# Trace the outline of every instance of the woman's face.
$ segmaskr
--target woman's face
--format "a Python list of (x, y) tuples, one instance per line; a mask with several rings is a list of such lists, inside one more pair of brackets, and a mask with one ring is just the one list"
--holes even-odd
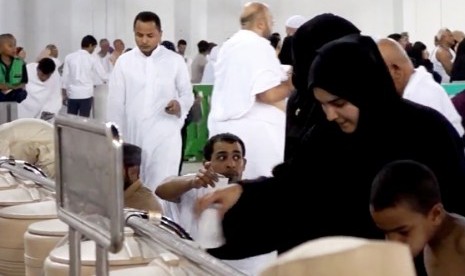
[(319, 101), (325, 114), (328, 121), (333, 121), (337, 123), (343, 132), (348, 133), (353, 133), (356, 129), (358, 124), (359, 118), (359, 109), (354, 105), (346, 100), (334, 95), (323, 89), (317, 87), (313, 89), (315, 98)]

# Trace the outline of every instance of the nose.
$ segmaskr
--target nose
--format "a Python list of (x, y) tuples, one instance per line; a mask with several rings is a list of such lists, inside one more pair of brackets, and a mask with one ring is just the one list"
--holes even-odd
[(327, 106), (323, 108), (326, 115), (328, 121), (333, 121), (337, 119), (338, 117), (338, 115), (335, 109), (336, 108), (334, 108), (330, 106)]
[(143, 44), (147, 44), (148, 40), (148, 37), (147, 36), (143, 36), (142, 38), (142, 42)]
[(228, 157), (227, 162), (226, 164), (227, 168), (232, 168), (233, 170), (236, 166), (236, 162), (233, 158), (229, 158)]
[(391, 233), (386, 235), (386, 239), (390, 241), (394, 241), (402, 243), (405, 243), (406, 242), (406, 238), (399, 234)]

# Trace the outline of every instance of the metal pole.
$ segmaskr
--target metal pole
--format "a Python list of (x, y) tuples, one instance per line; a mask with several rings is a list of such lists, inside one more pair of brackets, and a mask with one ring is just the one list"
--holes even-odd
[(142, 218), (135, 216), (129, 216), (126, 221), (127, 225), (134, 229), (139, 234), (144, 236), (163, 246), (174, 253), (184, 257), (198, 264), (212, 273), (212, 275), (222, 275), (226, 276), (233, 275), (246, 275), (217, 259), (205, 252), (181, 240), (177, 241), (173, 240), (173, 235), (156, 225), (151, 224)]
[(109, 270), (108, 251), (100, 245), (96, 245), (96, 276), (108, 276), (109, 274)]
[(69, 227), (69, 246), (70, 268), (69, 275), (74, 276), (80, 276), (81, 274), (81, 254), (80, 250), (81, 234), (73, 228)]
[(20, 176), (28, 179), (40, 185), (41, 185), (48, 190), (52, 192), (55, 192), (55, 182), (51, 180), (44, 177), (38, 175), (32, 172), (26, 170), (21, 167), (23, 166), (13, 165), (9, 163), (9, 162), (5, 160), (4, 162), (0, 162), (0, 167), (7, 169), (16, 174)]

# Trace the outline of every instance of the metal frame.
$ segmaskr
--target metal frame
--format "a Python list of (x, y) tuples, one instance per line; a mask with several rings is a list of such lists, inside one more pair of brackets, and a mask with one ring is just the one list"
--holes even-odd
[[(115, 253), (122, 249), (124, 239), (123, 190), (123, 181), (121, 165), (122, 163), (122, 147), (123, 143), (119, 135), (117, 127), (111, 123), (104, 124), (99, 122), (69, 115), (58, 115), (55, 120), (56, 178), (56, 188), (57, 212), (60, 219), (69, 225), (70, 243), (70, 275), (80, 275), (81, 258), (80, 257), (80, 239), (82, 234), (96, 242), (96, 269), (97, 275), (108, 275), (108, 251)], [(106, 137), (111, 150), (108, 154), (110, 156), (108, 164), (110, 173), (110, 180), (114, 185), (115, 189), (109, 189), (108, 193), (101, 196), (111, 198), (112, 206), (106, 206), (106, 213), (109, 214), (110, 227), (109, 231), (100, 228), (96, 225), (85, 220), (64, 206), (64, 201), (65, 191), (62, 177), (63, 169), (63, 163), (62, 156), (63, 152), (62, 137), (63, 132), (70, 129), (77, 130)], [(89, 150), (93, 150), (91, 145), (89, 145)], [(101, 183), (94, 183), (93, 184), (98, 185)]]

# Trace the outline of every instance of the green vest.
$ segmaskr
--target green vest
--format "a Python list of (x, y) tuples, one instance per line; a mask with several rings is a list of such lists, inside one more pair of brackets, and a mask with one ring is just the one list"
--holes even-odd
[[(13, 58), (12, 61), (9, 71), (8, 71), (6, 65), (0, 62), (0, 83), (8, 84), (13, 86), (21, 84), (23, 77), (23, 71), (24, 61), (18, 58)], [(7, 78), (7, 74), (8, 72), (8, 76)]]

